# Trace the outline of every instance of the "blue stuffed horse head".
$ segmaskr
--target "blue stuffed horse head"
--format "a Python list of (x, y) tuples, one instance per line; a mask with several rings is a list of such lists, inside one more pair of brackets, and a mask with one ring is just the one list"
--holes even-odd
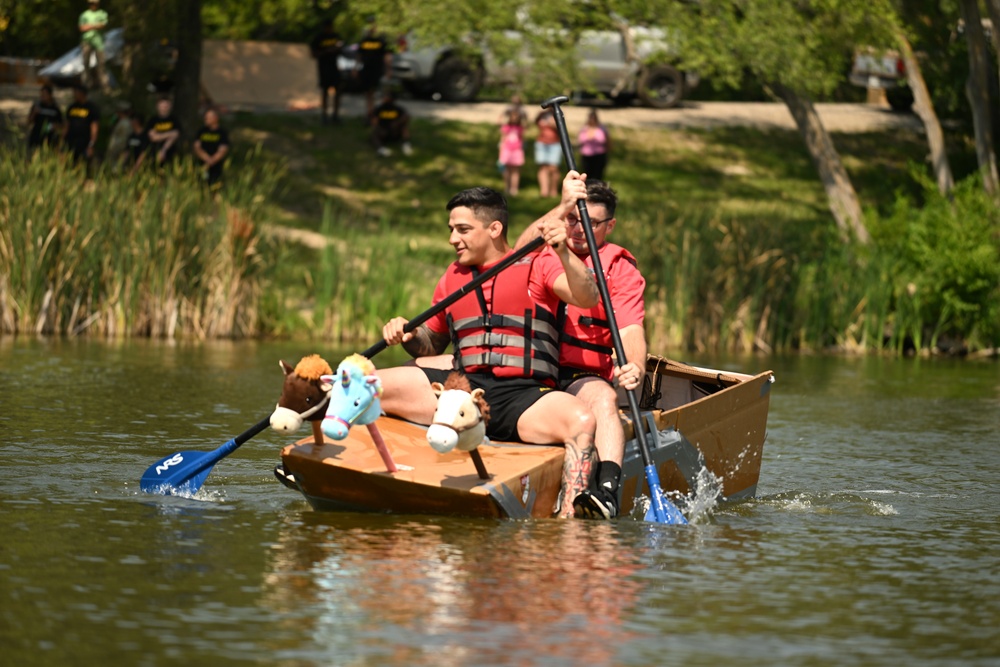
[(323, 375), (321, 380), (332, 385), (329, 404), (322, 425), (322, 430), (325, 435), (335, 440), (341, 440), (346, 437), (351, 426), (358, 424), (366, 425), (375, 422), (381, 414), (380, 399), (382, 391), (381, 381), (375, 373), (375, 366), (370, 360), (358, 353), (344, 359), (338, 367), (335, 375)]

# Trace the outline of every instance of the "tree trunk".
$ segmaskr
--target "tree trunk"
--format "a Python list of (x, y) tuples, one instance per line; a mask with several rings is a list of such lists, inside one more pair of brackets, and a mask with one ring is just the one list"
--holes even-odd
[(965, 89), (972, 108), (975, 135), (977, 158), (985, 189), (991, 195), (997, 195), (1000, 184), (994, 142), (991, 101), (990, 96), (990, 77), (987, 47), (977, 0), (961, 0), (960, 5), (968, 46), (970, 69), (970, 75)]
[(1000, 75), (1000, 0), (986, 0), (987, 13), (989, 15), (992, 27), (991, 32), (991, 36), (992, 42), (997, 59), (997, 66), (998, 75)]
[(178, 16), (177, 46), (178, 54), (175, 72), (175, 94), (174, 107), (182, 128), (185, 141), (190, 140), (200, 126), (199, 110), (201, 85), (202, 37), (202, 22), (201, 18), (202, 0), (179, 0), (176, 5)]
[(933, 106), (931, 97), (922, 74), (922, 71), (910, 44), (902, 30), (898, 30), (896, 37), (905, 63), (907, 79), (914, 97), (914, 110), (923, 123), (928, 140), (933, 168), (939, 191), (943, 195), (947, 195), (955, 187), (947, 156), (943, 131)]
[(839, 229), (846, 240), (853, 236), (860, 243), (867, 244), (871, 238), (864, 224), (861, 207), (856, 193), (829, 134), (823, 125), (811, 101), (792, 90), (780, 84), (773, 84), (773, 88), (789, 109), (804, 140), (818, 172), (827, 194), (830, 208)]

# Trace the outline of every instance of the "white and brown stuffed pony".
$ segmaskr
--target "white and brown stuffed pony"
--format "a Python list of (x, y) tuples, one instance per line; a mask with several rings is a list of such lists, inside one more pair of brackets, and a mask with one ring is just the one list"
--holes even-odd
[(484, 479), (489, 479), (477, 448), (480, 444), (488, 444), (488, 439), (485, 434), (489, 416), (489, 407), (484, 397), (484, 390), (480, 388), (472, 389), (467, 377), (460, 372), (451, 372), (444, 383), (432, 383), (432, 388), (438, 399), (437, 406), (432, 422), (427, 431), (427, 440), (434, 450), (443, 454), (455, 450), (470, 452), (480, 477)]

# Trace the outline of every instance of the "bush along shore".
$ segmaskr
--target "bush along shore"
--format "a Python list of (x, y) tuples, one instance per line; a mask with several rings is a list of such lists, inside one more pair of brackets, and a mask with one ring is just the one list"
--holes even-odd
[[(493, 127), (416, 120), (416, 157), (389, 161), (374, 159), (361, 131), (343, 126), (322, 130), (288, 116), (242, 117), (242, 139), (221, 200), (213, 200), (185, 168), (162, 179), (147, 173), (130, 179), (102, 173), (91, 183), (53, 156), (40, 156), (26, 166), (22, 155), (0, 155), (0, 178), (11, 185), (0, 197), (0, 332), (114, 336), (293, 337), (339, 344), (371, 344), (391, 316), (413, 316), (428, 307), (435, 282), (453, 256), (447, 241), (445, 201), (458, 190), (480, 184), (502, 187), (495, 168)], [(652, 351), (883, 351), (893, 354), (995, 354), (1000, 344), (1000, 211), (973, 174), (948, 199), (941, 197), (914, 162), (926, 151), (921, 143), (874, 135), (842, 138), (846, 164), (867, 186), (863, 192), (872, 242), (863, 247), (838, 238), (816, 179), (805, 179), (809, 162), (795, 134), (721, 130), (701, 132), (617, 131), (612, 183), (622, 199), (613, 240), (633, 251), (647, 280), (647, 333)], [(528, 172), (525, 193), (512, 200), (511, 238), (555, 202), (533, 196)], [(880, 145), (880, 164), (863, 158)], [(303, 234), (321, 241), (309, 246), (294, 240)], [(456, 145), (446, 157), (431, 147)], [(246, 141), (268, 147), (246, 150)]]

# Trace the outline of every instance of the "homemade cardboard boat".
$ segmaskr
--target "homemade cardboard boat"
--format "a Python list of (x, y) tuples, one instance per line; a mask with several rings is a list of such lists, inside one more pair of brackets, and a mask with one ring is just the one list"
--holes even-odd
[[(426, 441), (426, 427), (384, 415), (376, 422), (399, 470), (389, 474), (366, 429), (354, 427), (342, 442), (326, 438), (319, 446), (312, 436), (285, 447), (276, 474), (285, 485), (301, 493), (314, 508), (322, 510), (519, 519), (552, 517), (559, 492), (563, 461), (563, 447), (494, 442), (478, 447), (488, 479), (482, 479), (469, 453), (457, 451), (439, 455)], [(709, 489), (726, 502), (754, 497), (760, 473), (773, 375), (771, 371), (750, 375), (698, 367), (650, 355), (640, 401), (641, 423), (647, 428), (647, 441), (664, 492), (675, 499), (692, 496), (698, 488)], [(627, 440), (621, 488), (621, 516), (626, 516), (649, 495), (634, 429), (636, 425), (625, 407), (621, 412)], [(628, 405), (623, 392), (618, 405)]]

